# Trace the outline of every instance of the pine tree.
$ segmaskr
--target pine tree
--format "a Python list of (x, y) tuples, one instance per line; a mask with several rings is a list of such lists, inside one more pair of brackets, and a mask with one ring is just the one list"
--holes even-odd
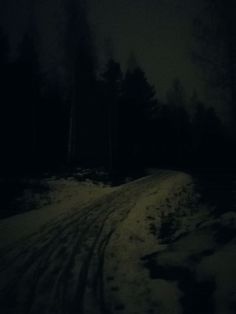
[(10, 110), (8, 100), (7, 100), (9, 95), (8, 92), (9, 74), (8, 70), (9, 66), (8, 56), (9, 50), (7, 37), (0, 28), (0, 127), (1, 149), (2, 161), (0, 169), (2, 173), (9, 171), (9, 167), (11, 162), (10, 157), (10, 153), (9, 155), (11, 145), (10, 142), (12, 138), (11, 137), (12, 132), (9, 129), (10, 118), (13, 114), (12, 110)]
[(169, 119), (169, 129), (166, 133), (171, 133), (166, 144), (170, 146), (172, 159), (174, 155), (175, 156), (172, 162), (175, 166), (187, 167), (189, 158), (190, 150), (189, 148), (191, 139), (191, 131), (190, 120), (189, 115), (186, 109), (186, 103), (184, 89), (181, 83), (178, 79), (175, 79), (170, 89), (167, 93), (167, 103)]
[(105, 100), (106, 105), (105, 112), (107, 123), (107, 136), (108, 144), (107, 142), (108, 152), (108, 166), (110, 173), (116, 172), (115, 158), (115, 154), (117, 150), (117, 133), (118, 123), (117, 119), (118, 113), (118, 108), (121, 94), (121, 90), (122, 74), (120, 64), (112, 59), (110, 59), (107, 64), (104, 72), (102, 76), (104, 84)]
[(91, 30), (88, 23), (87, 10), (84, 1), (77, 2), (73, 0), (68, 1), (66, 6), (67, 16), (67, 23), (65, 41), (67, 66), (69, 86), (67, 95), (67, 100), (69, 104), (69, 124), (68, 139), (67, 160), (69, 164), (81, 158), (79, 156), (85, 148), (85, 143), (83, 141), (86, 136), (84, 133), (89, 118), (88, 113), (89, 111), (91, 119), (91, 112), (94, 101), (91, 96), (92, 95), (91, 90), (95, 89), (95, 63), (94, 50)]
[(123, 158), (126, 165), (131, 171), (136, 172), (141, 171), (145, 162), (149, 159), (144, 155), (148, 153), (148, 144), (152, 135), (150, 132), (150, 123), (153, 110), (156, 105), (155, 92), (154, 87), (148, 83), (147, 79), (144, 72), (140, 67), (137, 66), (127, 70), (122, 86), (122, 103), (120, 107), (120, 121), (121, 129), (119, 132), (121, 136), (120, 146), (124, 146), (122, 150), (126, 153)]
[(35, 33), (30, 29), (25, 35), (18, 48), (18, 55), (16, 59), (9, 67), (9, 74), (11, 78), (8, 85), (8, 102), (14, 112), (14, 117), (11, 121), (11, 132), (13, 133), (12, 154), (14, 154), (19, 162), (19, 168), (23, 166), (23, 169), (32, 170), (35, 166), (37, 155), (38, 145), (39, 123), (41, 122), (37, 120), (40, 103), (40, 68), (37, 51)]
[(208, 108), (203, 104), (200, 101), (196, 106), (192, 124), (193, 124), (193, 147), (194, 145), (193, 154), (193, 161), (195, 166), (202, 167), (223, 167), (225, 158), (223, 156), (225, 153), (224, 136), (224, 132), (223, 128), (222, 123), (212, 107)]

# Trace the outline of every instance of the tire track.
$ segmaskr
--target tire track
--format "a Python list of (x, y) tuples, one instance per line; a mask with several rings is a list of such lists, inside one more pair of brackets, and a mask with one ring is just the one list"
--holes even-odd
[[(141, 193), (146, 193), (157, 177), (148, 177), (128, 184), (78, 211), (73, 207), (68, 214), (61, 215), (58, 219), (48, 223), (36, 233), (1, 250), (3, 256), (0, 261), (0, 276), (5, 278), (0, 284), (0, 311), (5, 314), (36, 314), (40, 313), (49, 314), (86, 314), (91, 305), (95, 306), (94, 313), (103, 313), (108, 314), (104, 292), (104, 277), (105, 271), (104, 266), (106, 250), (110, 240), (120, 223), (125, 220), (135, 204), (136, 200)], [(159, 173), (158, 177), (163, 179), (171, 175), (165, 172)]]

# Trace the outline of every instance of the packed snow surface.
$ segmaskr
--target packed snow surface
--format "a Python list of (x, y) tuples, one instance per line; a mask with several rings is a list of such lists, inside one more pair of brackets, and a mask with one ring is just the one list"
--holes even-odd
[(235, 313), (236, 299), (236, 257), (235, 242), (236, 214), (230, 211), (218, 217), (213, 216), (210, 209), (201, 202), (191, 176), (180, 172), (160, 170), (144, 178), (116, 187), (110, 187), (72, 180), (51, 180), (51, 204), (30, 212), (0, 221), (0, 312), (6, 314), (40, 313), (51, 314), (135, 313), (186, 314), (207, 313), (228, 314)]

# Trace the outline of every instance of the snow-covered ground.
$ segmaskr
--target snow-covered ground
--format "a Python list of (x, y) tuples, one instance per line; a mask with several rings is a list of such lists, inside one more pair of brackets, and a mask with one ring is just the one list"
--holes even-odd
[(229, 314), (236, 312), (236, 254), (235, 245), (236, 213), (229, 211), (215, 218), (211, 209), (201, 203), (200, 197), (196, 192), (192, 177), (183, 173), (171, 171), (157, 171), (153, 175), (116, 187), (110, 187), (84, 182), (78, 182), (74, 180), (51, 180), (51, 203), (39, 209), (0, 221), (0, 312), (5, 314), (42, 313), (48, 314), (101, 313), (122, 313), (199, 314), (206, 313)]
[[(36, 194), (33, 202), (35, 207), (30, 211), (8, 218), (0, 220), (0, 248), (24, 237), (41, 230), (39, 229), (51, 221), (70, 215), (74, 211), (78, 211), (83, 207), (87, 206), (99, 198), (114, 190), (114, 188), (100, 183), (96, 184), (89, 180), (82, 182), (77, 181), (73, 177), (65, 179), (58, 179), (53, 177), (45, 180), (44, 183), (49, 188), (49, 192), (40, 195)], [(32, 195), (28, 196), (24, 194), (25, 202), (32, 201)]]

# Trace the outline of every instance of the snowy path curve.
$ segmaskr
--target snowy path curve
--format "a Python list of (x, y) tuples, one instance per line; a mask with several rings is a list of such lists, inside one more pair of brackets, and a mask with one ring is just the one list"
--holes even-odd
[(174, 172), (161, 171), (155, 175), (147, 177), (127, 184), (79, 211), (74, 210), (70, 215), (62, 214), (56, 219), (46, 224), (37, 232), (17, 242), (2, 248), (0, 252), (0, 312), (6, 314), (31, 314), (44, 313), (57, 314), (92, 313), (110, 313), (106, 305), (104, 282), (105, 274), (104, 264), (108, 245), (119, 226), (124, 222), (131, 211), (150, 189), (154, 186), (158, 191), (158, 183), (176, 175)]

